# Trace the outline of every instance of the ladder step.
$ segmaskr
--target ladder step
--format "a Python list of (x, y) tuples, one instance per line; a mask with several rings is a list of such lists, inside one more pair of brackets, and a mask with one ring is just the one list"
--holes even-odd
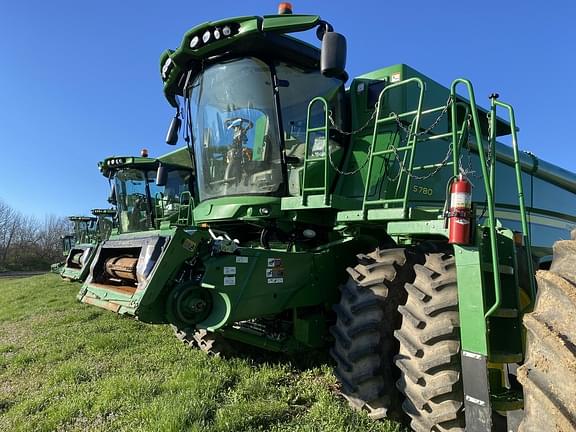
[(402, 198), (398, 198), (400, 199), (386, 199), (380, 200), (368, 201), (367, 200), (366, 205), (375, 205), (393, 203), (397, 203), (404, 202), (404, 199)]
[[(431, 135), (431, 136), (420, 139), (419, 138), (419, 142), (423, 142), (441, 139), (447, 138), (451, 138), (452, 136), (452, 132), (442, 133), (444, 134)], [(456, 136), (460, 137), (462, 134), (458, 131)]]
[(451, 166), (455, 163), (452, 161), (442, 164), (441, 163), (428, 165), (418, 166), (413, 167), (413, 171), (418, 170), (428, 169), (441, 167), (442, 166)]
[(378, 124), (383, 123), (387, 121), (393, 120), (397, 118), (402, 118), (416, 115), (417, 114), (417, 110), (413, 110), (413, 111), (403, 113), (395, 115), (390, 115), (387, 117), (376, 120)]
[[(499, 270), (500, 274), (510, 275), (514, 275), (514, 269), (512, 266), (500, 264), (499, 266)], [(493, 272), (492, 263), (484, 263), (484, 271), (492, 273)]]
[[(375, 152), (372, 153), (372, 156), (378, 156), (393, 153), (394, 151), (393, 149), (385, 149), (387, 150), (383, 150)], [(411, 149), (414, 147), (411, 145), (406, 145), (408, 146), (397, 147), (396, 146), (395, 151), (403, 151), (406, 150)]]
[(519, 313), (518, 309), (512, 308), (499, 308), (490, 316), (492, 317), (507, 318), (517, 318), (519, 317)]
[(323, 192), (325, 190), (324, 187), (305, 187), (307, 188), (302, 188), (302, 191), (305, 192), (318, 192), (322, 191)]
[(324, 162), (327, 160), (323, 157), (308, 157), (304, 162), (304, 164), (306, 164), (310, 162), (315, 162), (320, 161)]
[(489, 355), (489, 361), (496, 363), (517, 363), (523, 360), (523, 352), (509, 352), (499, 351), (493, 350)]

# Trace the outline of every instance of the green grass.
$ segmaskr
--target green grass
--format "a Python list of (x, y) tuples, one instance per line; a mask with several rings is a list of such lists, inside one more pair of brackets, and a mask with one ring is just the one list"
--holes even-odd
[(0, 279), (0, 430), (7, 431), (278, 431), (402, 431), (401, 427), (391, 422), (374, 422), (361, 413), (350, 410), (337, 394), (337, 384), (327, 358), (299, 360), (278, 356), (257, 354), (228, 359), (209, 357), (178, 342), (168, 326), (147, 325), (74, 301), (79, 285), (62, 281), (56, 274), (20, 279)]

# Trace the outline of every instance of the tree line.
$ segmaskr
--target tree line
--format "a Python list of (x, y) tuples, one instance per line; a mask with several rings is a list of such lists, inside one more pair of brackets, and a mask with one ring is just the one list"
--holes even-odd
[(69, 233), (73, 230), (67, 218), (53, 215), (48, 215), (41, 219), (23, 214), (0, 199), (0, 271), (32, 271), (49, 270), (52, 263), (63, 261), (61, 236)]

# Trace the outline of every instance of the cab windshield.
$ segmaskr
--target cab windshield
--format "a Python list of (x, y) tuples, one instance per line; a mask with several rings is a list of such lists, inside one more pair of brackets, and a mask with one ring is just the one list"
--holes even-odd
[(99, 215), (97, 222), (97, 229), (98, 235), (100, 239), (107, 239), (110, 235), (111, 232), (114, 227), (114, 219), (112, 215)]
[(283, 181), (279, 137), (271, 71), (264, 62), (253, 58), (242, 58), (210, 66), (197, 76), (190, 89), (190, 112), (192, 119), (198, 186), (201, 200), (227, 195), (264, 194), (272, 194), (278, 191)]
[[(257, 58), (247, 57), (219, 63), (205, 68), (194, 80), (188, 90), (188, 112), (191, 122), (199, 195), (200, 200), (230, 195), (271, 195), (284, 193), (283, 184), (292, 184), (292, 177), (298, 177), (304, 157), (308, 105), (315, 96), (323, 96), (327, 101), (336, 127), (341, 127), (341, 115), (344, 96), (344, 85), (340, 79), (323, 77), (318, 70), (305, 70), (280, 62), (275, 63), (273, 72), (267, 64)], [(313, 132), (309, 153), (319, 157), (324, 150), (324, 132)], [(311, 112), (311, 127), (323, 126), (324, 112), (317, 110), (322, 107), (318, 103)], [(280, 149), (284, 146), (291, 165), (286, 168), (290, 181), (284, 180)], [(280, 109), (278, 113), (274, 93), (274, 72), (277, 78)], [(338, 146), (330, 141), (330, 151), (335, 151)], [(279, 117), (282, 121), (283, 138), (280, 133)]]
[(156, 170), (149, 170), (126, 168), (118, 171), (114, 177), (117, 210), (119, 223), (119, 231), (123, 233), (149, 230), (159, 226), (160, 221), (170, 220), (177, 215), (181, 205), (188, 205), (190, 194), (191, 172), (184, 170), (169, 170), (165, 186), (157, 186), (155, 182), (156, 178)]
[(89, 219), (83, 220), (74, 220), (74, 228), (76, 239), (76, 243), (80, 244), (85, 243), (91, 243), (91, 235), (94, 229), (95, 220)]

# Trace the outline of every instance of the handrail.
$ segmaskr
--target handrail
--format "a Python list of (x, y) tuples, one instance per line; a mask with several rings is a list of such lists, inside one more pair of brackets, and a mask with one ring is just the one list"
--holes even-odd
[[(380, 118), (383, 97), (388, 90), (414, 83), (418, 85), (420, 91), (416, 110), (410, 112), (411, 115), (415, 115), (410, 129), (410, 133), (415, 135), (419, 130), (425, 86), (423, 80), (417, 77), (413, 77), (405, 80), (394, 83), (387, 86), (380, 92), (377, 103), (372, 141), (370, 147), (367, 173), (366, 178), (366, 184), (364, 190), (364, 195), (362, 205), (362, 214), (366, 218), (366, 210), (368, 193), (370, 186), (370, 182), (372, 173), (373, 161), (378, 154), (374, 154), (378, 135), (378, 129), (379, 125), (397, 117), (390, 115), (385, 118)], [(414, 147), (417, 142), (413, 142), (408, 163), (408, 167), (412, 167), (414, 159)], [(411, 179), (407, 176), (403, 200), (405, 203), (408, 193)], [(410, 145), (412, 137), (408, 136), (405, 144)]]
[[(526, 251), (530, 285), (531, 304), (535, 303), (536, 289), (534, 277), (534, 270), (532, 254), (530, 230), (527, 219), (527, 213), (525, 203), (525, 198), (523, 189), (522, 172), (520, 161), (516, 128), (515, 114), (513, 107), (509, 104), (497, 100), (498, 95), (491, 95), (491, 121), (496, 119), (496, 109), (498, 106), (507, 110), (509, 115), (512, 141), (512, 146), (514, 158), (514, 164), (518, 193), (519, 208), (520, 208), (521, 223)], [(491, 126), (491, 137), (495, 142), (495, 127)], [(495, 153), (493, 153), (493, 159), (495, 159)]]
[[(156, 192), (154, 196), (155, 203), (154, 208), (154, 220), (158, 220), (159, 219), (165, 215), (164, 200), (164, 194), (161, 192)], [(158, 209), (158, 207), (160, 210), (160, 215)]]
[[(303, 165), (303, 174), (301, 191), (302, 193), (302, 205), (306, 205), (307, 201), (306, 191), (312, 191), (320, 189), (318, 188), (306, 188), (307, 167), (309, 162), (318, 161), (322, 160), (324, 164), (324, 184), (323, 188), (324, 196), (324, 204), (329, 205), (329, 193), (330, 175), (328, 159), (329, 157), (329, 133), (328, 126), (329, 122), (328, 113), (328, 103), (324, 98), (319, 96), (314, 98), (309, 102), (307, 110), (306, 138)], [(324, 156), (322, 157), (308, 158), (311, 133), (323, 131), (325, 140), (324, 147)], [(310, 126), (311, 113), (313, 105), (319, 101), (323, 106), (324, 114), (324, 122), (323, 126), (312, 128)]]
[[(462, 84), (466, 86), (469, 96), (469, 100), (477, 145), (486, 194), (488, 217), (488, 224), (490, 239), (492, 263), (492, 267), (494, 278), (494, 283), (495, 299), (494, 303), (485, 314), (485, 319), (490, 316), (501, 306), (501, 284), (499, 274), (499, 259), (497, 245), (497, 239), (495, 221), (494, 197), (486, 164), (486, 159), (484, 147), (481, 135), (481, 131), (477, 108), (474, 93), (470, 80), (459, 78), (452, 82), (450, 89), (452, 100), (456, 100), (457, 95), (456, 90), (458, 84)], [(452, 104), (452, 108), (453, 148), (453, 152), (454, 160), (458, 160), (458, 152), (457, 133), (455, 128), (457, 117), (456, 108), (456, 104)], [(458, 175), (458, 167), (454, 164), (453, 171), (455, 176)]]
[[(195, 225), (194, 215), (193, 210), (195, 206), (194, 199), (190, 191), (183, 191), (180, 195), (179, 201), (178, 218), (178, 224)], [(184, 203), (184, 197), (188, 197), (187, 204)], [(186, 211), (185, 217), (182, 217), (182, 210)]]

